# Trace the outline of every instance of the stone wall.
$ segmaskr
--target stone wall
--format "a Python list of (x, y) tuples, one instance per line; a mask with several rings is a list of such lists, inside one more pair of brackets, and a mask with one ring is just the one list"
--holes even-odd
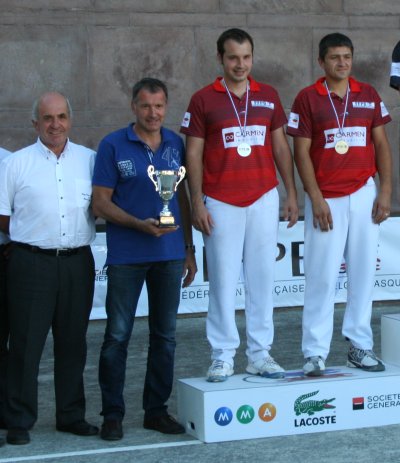
[(44, 91), (58, 89), (69, 96), (74, 110), (73, 140), (94, 148), (105, 134), (128, 123), (131, 119), (130, 106), (130, 92), (133, 83), (144, 76), (157, 77), (167, 82), (170, 92), (170, 103), (166, 125), (177, 130), (192, 93), (214, 79), (219, 72), (216, 56), (216, 39), (225, 28), (238, 27), (246, 29), (255, 39), (254, 77), (277, 87), (287, 113), (297, 92), (321, 75), (316, 59), (319, 39), (325, 34), (338, 31), (350, 36), (355, 46), (354, 76), (374, 85), (385, 102), (394, 120), (387, 128), (394, 156), (394, 176), (393, 210), (400, 213), (398, 152), (399, 146), (400, 95), (388, 86), (392, 48), (400, 38), (400, 1), (394, 0), (283, 0), (0, 0), (0, 64), (1, 74), (0, 111), (0, 145), (11, 150), (16, 150), (32, 142), (36, 136), (29, 120), (32, 101)]

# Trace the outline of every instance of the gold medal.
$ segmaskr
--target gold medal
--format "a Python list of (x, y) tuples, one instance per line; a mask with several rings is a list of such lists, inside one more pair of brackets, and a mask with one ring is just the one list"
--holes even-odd
[[(249, 91), (249, 84), (247, 81), (246, 88), (246, 100), (244, 116), (244, 122), (242, 126), (242, 124), (237, 110), (231, 94), (226, 84), (224, 79), (221, 81), (225, 88), (230, 101), (233, 108), (240, 128), (241, 138), (242, 140), (246, 140), (246, 129), (248, 109)], [(238, 154), (242, 157), (248, 157), (251, 153), (251, 145), (245, 141), (238, 143), (238, 146), (236, 148)], [(236, 142), (236, 135), (235, 140)]]
[[(342, 123), (340, 123), (339, 117), (331, 97), (330, 91), (327, 84), (326, 80), (324, 82), (330, 102), (336, 118), (338, 125), (339, 130), (336, 134), (336, 137), (343, 137), (344, 133), (343, 129), (345, 125), (345, 121), (347, 113), (348, 102), (350, 89), (349, 84), (347, 84), (346, 99), (343, 115)], [(335, 150), (338, 154), (343, 155), (347, 153), (349, 149), (349, 144), (344, 140), (338, 140), (335, 145)]]
[(349, 149), (349, 146), (347, 142), (343, 140), (339, 140), (336, 144), (335, 147), (335, 151), (339, 154), (343, 155), (347, 153)]
[(246, 157), (250, 155), (251, 153), (251, 146), (247, 143), (240, 143), (237, 148), (237, 150), (238, 154), (242, 157)]

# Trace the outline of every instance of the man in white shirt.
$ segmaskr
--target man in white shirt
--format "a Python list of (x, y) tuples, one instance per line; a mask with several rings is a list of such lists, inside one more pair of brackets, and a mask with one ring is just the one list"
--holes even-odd
[(85, 402), (83, 375), (86, 359), (86, 334), (94, 290), (94, 262), (90, 246), (95, 236), (95, 224), (91, 209), (91, 182), (95, 152), (89, 149), (71, 142), (68, 137), (71, 127), (71, 107), (65, 96), (55, 92), (43, 94), (33, 106), (32, 122), (39, 136), (37, 142), (6, 158), (0, 166), (0, 229), (9, 235), (12, 242), (7, 269), (7, 285), (10, 333), (5, 419), (8, 430), (7, 443), (17, 445), (27, 444), (30, 440), (29, 432), (37, 418), (37, 381), (40, 360), (47, 335), (51, 326), (54, 342), (54, 375), (56, 399), (56, 430), (84, 436), (98, 434), (98, 428), (85, 421)]
[[(5, 234), (0, 231), (0, 429), (5, 429), (4, 413), (5, 399), (6, 375), (6, 365), (8, 353), (9, 324), (8, 319), (6, 301), (6, 258), (5, 253), (6, 247), (9, 241), (8, 235)], [(0, 161), (10, 154), (10, 152), (0, 147)], [(4, 439), (0, 437), (0, 446), (4, 445)]]

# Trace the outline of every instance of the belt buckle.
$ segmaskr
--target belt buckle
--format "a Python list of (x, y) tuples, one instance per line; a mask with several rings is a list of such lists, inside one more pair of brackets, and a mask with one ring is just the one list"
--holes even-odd
[(66, 248), (57, 248), (56, 251), (56, 255), (57, 257), (61, 254), (60, 253), (68, 251), (68, 249)]

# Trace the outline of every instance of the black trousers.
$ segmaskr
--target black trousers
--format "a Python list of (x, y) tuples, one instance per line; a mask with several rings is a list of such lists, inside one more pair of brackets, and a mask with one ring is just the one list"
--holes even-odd
[(52, 330), (54, 345), (54, 378), (56, 402), (56, 420), (58, 425), (67, 425), (85, 418), (85, 400), (83, 378), (87, 350), (86, 335), (93, 298), (94, 288), (94, 260), (89, 246), (81, 249), (74, 255), (58, 257), (30, 251), (13, 245), (8, 263), (7, 276), (7, 286), (10, 328), (9, 356), (7, 378), (7, 400), (5, 417), (8, 428), (19, 427), (30, 429), (37, 419), (38, 409), (38, 375), (41, 356), (50, 326)]
[(4, 254), (6, 245), (0, 245), (0, 422), (3, 422), (4, 418), (5, 397), (6, 381), (6, 377), (8, 350), (9, 326), (7, 309), (6, 286), (6, 258)]

